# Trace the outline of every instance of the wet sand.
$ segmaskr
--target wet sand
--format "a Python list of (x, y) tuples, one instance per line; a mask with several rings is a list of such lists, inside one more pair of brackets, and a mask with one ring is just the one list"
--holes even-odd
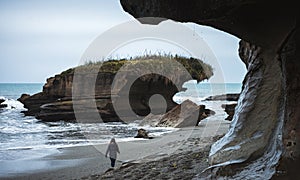
[[(130, 142), (118, 142), (121, 153), (119, 154), (115, 170), (102, 174), (110, 168), (110, 162), (109, 158), (105, 158), (104, 155), (107, 145), (103, 144), (91, 146), (85, 146), (64, 148), (58, 149), (51, 155), (33, 160), (23, 160), (23, 165), (28, 167), (28, 171), (19, 173), (10, 173), (0, 176), (0, 179), (121, 179), (126, 176), (130, 179), (155, 177), (159, 178), (162, 173), (170, 175), (165, 176), (178, 176), (181, 171), (188, 172), (190, 174), (199, 173), (200, 169), (208, 166), (207, 159), (210, 145), (218, 138), (227, 132), (230, 122), (226, 121), (207, 121), (203, 120), (198, 127), (192, 128), (183, 128), (179, 130), (163, 136), (148, 140), (141, 140)], [(16, 168), (19, 162), (10, 162), (11, 167), (15, 163)], [(136, 173), (139, 168), (144, 173)], [(138, 174), (143, 174), (140, 178)], [(200, 157), (198, 159), (194, 157)]]

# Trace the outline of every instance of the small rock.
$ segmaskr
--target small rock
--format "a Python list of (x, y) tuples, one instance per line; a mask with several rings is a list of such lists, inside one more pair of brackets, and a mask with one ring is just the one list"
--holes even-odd
[(140, 128), (142, 129), (138, 129), (138, 133), (137, 134), (134, 138), (141, 138), (149, 139), (153, 138), (148, 136), (148, 132), (144, 129)]
[(5, 99), (0, 99), (0, 103), (1, 105), (4, 101), (5, 103)]
[(0, 99), (0, 108), (5, 108), (9, 105), (5, 104), (1, 104), (6, 101), (4, 100), (6, 99)]

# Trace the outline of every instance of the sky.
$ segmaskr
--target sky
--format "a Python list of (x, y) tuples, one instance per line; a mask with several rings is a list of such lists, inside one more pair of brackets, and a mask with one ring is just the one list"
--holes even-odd
[[(50, 1), (30, 0), (0, 0), (0, 83), (31, 83), (35, 82), (42, 83), (46, 82), (46, 79), (67, 69), (78, 65), (82, 56), (91, 43), (102, 34), (119, 25), (131, 21), (135, 21), (131, 15), (123, 11), (121, 6), (119, 0), (55, 0)], [(189, 28), (203, 39), (213, 51), (222, 70), (225, 82), (242, 82), (246, 71), (245, 66), (238, 56), (238, 45), (239, 39), (233, 36), (218, 30), (209, 27), (197, 25), (193, 23), (184, 23), (183, 25)], [(114, 53), (118, 58), (140, 55), (146, 52), (162, 52), (176, 54), (178, 50), (162, 45), (158, 46), (157, 42), (149, 42), (142, 42), (134, 43), (127, 47), (125, 55), (122, 51)]]

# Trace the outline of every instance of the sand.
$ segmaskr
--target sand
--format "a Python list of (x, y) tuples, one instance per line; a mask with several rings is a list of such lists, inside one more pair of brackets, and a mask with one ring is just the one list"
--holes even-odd
[(184, 177), (188, 179), (200, 172), (208, 166), (207, 158), (211, 144), (227, 132), (230, 122), (221, 120), (219, 121), (207, 121), (203, 120), (198, 127), (192, 128), (183, 128), (163, 136), (148, 140), (139, 140), (131, 142), (118, 142), (121, 153), (119, 154), (117, 163), (115, 169), (105, 173), (110, 167), (110, 159), (103, 157), (108, 144), (102, 144), (86, 146), (72, 147), (57, 149), (55, 153), (35, 160), (30, 160), (25, 163), (29, 166), (36, 166), (41, 165), (40, 168), (31, 169), (26, 172), (7, 174), (0, 179), (125, 179), (174, 179)]

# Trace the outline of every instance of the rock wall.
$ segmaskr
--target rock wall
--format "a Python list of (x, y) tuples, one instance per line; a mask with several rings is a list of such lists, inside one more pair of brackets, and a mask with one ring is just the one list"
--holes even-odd
[(199, 24), (211, 26), (234, 35), (242, 39), (239, 50), (241, 59), (245, 62), (248, 71), (243, 83), (243, 88), (229, 132), (220, 140), (213, 145), (209, 158), (212, 166), (212, 173), (204, 173), (198, 177), (245, 179), (262, 179), (295, 177), (299, 174), (293, 165), (299, 164), (299, 139), (300, 135), (299, 124), (299, 108), (297, 104), (299, 97), (299, 81), (300, 63), (296, 54), (295, 35), (290, 35), (296, 32), (296, 7), (293, 1), (266, 1), (252, 0), (248, 1), (240, 0), (235, 1), (227, 0), (222, 1), (212, 0), (167, 0), (163, 1), (155, 0), (121, 0), (122, 8), (136, 18), (145, 17), (163, 17), (182, 22), (193, 22)]
[(282, 67), (284, 82), (285, 93), (283, 97), (285, 101), (284, 110), (284, 122), (282, 136), (282, 155), (277, 171), (278, 172), (274, 178), (275, 179), (280, 179), (284, 178), (289, 179), (294, 179), (295, 175), (299, 175), (300, 159), (300, 108), (299, 104), (300, 98), (300, 72), (299, 53), (296, 53), (296, 36), (300, 36), (297, 34), (298, 28), (291, 33), (283, 47), (280, 52), (280, 57), (282, 61)]
[[(272, 59), (273, 54), (247, 42), (241, 41), (239, 50), (240, 54), (248, 68), (248, 72), (243, 83), (243, 88), (236, 109), (231, 126), (227, 134), (212, 146), (209, 159), (211, 165), (218, 167), (222, 167), (224, 163), (232, 164), (233, 163), (240, 163), (252, 159), (252, 164), (243, 165), (239, 165), (239, 168), (235, 168), (236, 174), (229, 173), (228, 168), (216, 168), (219, 174), (223, 176), (229, 176), (236, 179), (244, 178), (255, 179), (271, 178), (275, 172), (275, 168), (281, 155), (281, 150), (276, 150), (282, 145), (278, 136), (279, 130), (283, 122), (283, 108), (284, 99), (282, 98), (283, 90), (283, 80), (281, 72), (281, 62), (277, 59)], [(248, 172), (250, 168), (255, 168), (259, 173)]]

